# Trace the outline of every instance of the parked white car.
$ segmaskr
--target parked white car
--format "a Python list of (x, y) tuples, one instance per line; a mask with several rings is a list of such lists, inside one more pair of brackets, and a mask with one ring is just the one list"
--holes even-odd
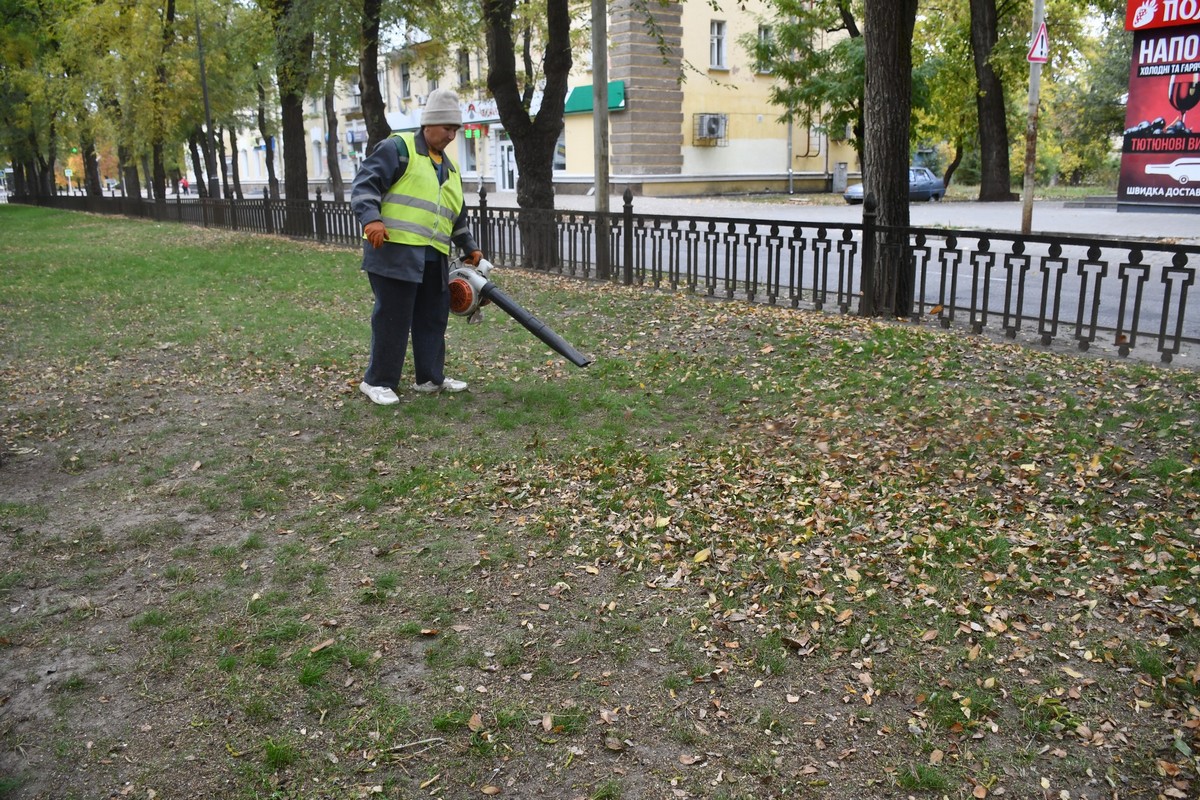
[(1182, 157), (1168, 164), (1148, 164), (1145, 168), (1146, 174), (1157, 174), (1166, 175), (1185, 185), (1192, 181), (1200, 181), (1200, 158), (1194, 157)]

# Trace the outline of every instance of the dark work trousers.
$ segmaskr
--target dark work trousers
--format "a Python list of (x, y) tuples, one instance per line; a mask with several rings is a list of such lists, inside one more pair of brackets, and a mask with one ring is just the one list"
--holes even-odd
[(398, 388), (410, 333), (412, 341), (415, 383), (432, 382), (439, 385), (444, 381), (445, 337), (449, 312), (449, 294), (443, 284), (442, 266), (440, 262), (426, 262), (422, 283), (398, 280), (367, 272), (376, 302), (371, 317), (372, 330), (370, 360), (364, 379), (368, 385)]

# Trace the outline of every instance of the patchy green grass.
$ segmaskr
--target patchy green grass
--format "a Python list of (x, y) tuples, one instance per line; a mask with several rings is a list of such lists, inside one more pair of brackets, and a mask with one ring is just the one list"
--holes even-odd
[(1191, 797), (1197, 791), (1200, 529), (1200, 380), (1191, 371), (1068, 357), (904, 325), (720, 302), (500, 269), (493, 276), (507, 292), (597, 361), (586, 371), (569, 366), (498, 311), (477, 327), (450, 321), (448, 366), (472, 391), (375, 408), (358, 395), (371, 297), (354, 253), (264, 237), (0, 205), (5, 293), (0, 299), (0, 380), (6, 500), (0, 503), (0, 656), (7, 717), (0, 794), (13, 797), (129, 795), (267, 797), (309, 792), (335, 798), (546, 794), (573, 797), (829, 797), (1108, 794)]

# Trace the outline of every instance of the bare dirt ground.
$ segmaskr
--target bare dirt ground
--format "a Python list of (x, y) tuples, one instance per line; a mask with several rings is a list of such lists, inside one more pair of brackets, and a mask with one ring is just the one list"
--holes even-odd
[[(868, 424), (873, 396), (846, 394), (844, 407), (825, 406), (820, 393), (855, 381), (851, 371), (800, 382), (759, 332), (805, 330), (814, 338), (802, 357), (818, 364), (878, 345), (876, 328), (771, 309), (736, 309), (697, 301), (677, 318), (650, 319), (661, 370), (680, 380), (679, 352), (701, 365), (694, 390), (715, 409), (695, 427), (632, 428), (635, 441), (589, 446), (567, 459), (544, 438), (565, 435), (555, 424), (502, 430), (499, 411), (537, 398), (553, 421), (562, 366), (477, 379), (468, 396), (417, 398), (378, 414), (357, 394), (351, 369), (228, 358), (210, 342), (53, 364), (12, 359), (4, 383), (0, 593), (0, 796), (19, 798), (361, 797), (676, 798), (1196, 798), (1197, 562), (1196, 398), (1165, 372), (1035, 354), (1050, 383), (1003, 383), (1028, 356), (1016, 348), (938, 334), (920, 363), (912, 413)], [(476, 458), (454, 445), (484, 409), (506, 458)], [(1136, 403), (1140, 416), (1105, 429), (1103, 447), (1070, 452), (1063, 426), (1089, 430)], [(755, 393), (730, 412), (708, 378), (742, 370)], [(657, 402), (647, 378), (605, 417), (636, 419), (637, 404)], [(597, 351), (617, 361), (630, 333), (601, 331)], [(521, 376), (534, 395), (506, 394)], [(952, 393), (965, 385), (989, 387), (976, 397)]]

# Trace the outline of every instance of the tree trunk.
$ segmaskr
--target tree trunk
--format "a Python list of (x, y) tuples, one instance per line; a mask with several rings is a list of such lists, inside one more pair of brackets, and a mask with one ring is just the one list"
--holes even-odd
[(163, 146), (161, 141), (156, 141), (152, 147), (152, 178), (153, 196), (156, 202), (166, 202), (166, 188), (167, 178), (163, 155)]
[(151, 129), (151, 147), (152, 171), (149, 175), (155, 201), (161, 203), (166, 201), (166, 187), (167, 179), (164, 161), (165, 115), (161, 100), (167, 93), (167, 60), (175, 39), (175, 0), (167, 0), (165, 5), (162, 38), (162, 47), (155, 73), (155, 94), (160, 100), (155, 106), (154, 117)]
[(964, 155), (963, 143), (961, 137), (954, 142), (954, 154), (952, 159), (945, 171), (943, 177), (944, 185), (948, 188), (950, 185), (954, 174), (960, 165)]
[[(303, 106), (304, 98), (303, 93), (281, 92), (281, 130), (283, 142), (284, 196), (288, 201), (303, 201), (308, 199), (307, 148)], [(310, 225), (293, 230), (288, 228), (289, 233), (306, 233)]]
[(864, 188), (878, 203), (877, 223), (882, 227), (876, 236), (873, 281), (869, 267), (864, 270), (863, 298), (860, 313), (864, 315), (881, 314), (907, 316), (911, 311), (914, 280), (913, 267), (907, 255), (907, 228), (909, 224), (908, 171), (910, 152), (912, 41), (918, 0), (868, 0), (865, 7), (864, 170)]
[(95, 145), (95, 140), (89, 133), (81, 143), (81, 150), (84, 166), (86, 194), (90, 197), (98, 197), (103, 196), (103, 184), (101, 178), (99, 160)]
[(38, 183), (41, 188), (41, 195), (47, 197), (54, 197), (57, 193), (55, 174), (55, 167), (57, 147), (57, 129), (53, 120), (48, 126), (46, 151), (49, 155), (43, 156), (37, 146), (37, 140), (32, 132), (29, 137), (32, 151), (35, 155), (38, 174)]
[(33, 178), (33, 165), (27, 161), (19, 161), (14, 164), (14, 181), (13, 192), (18, 197), (25, 197), (36, 196), (36, 182)]
[(368, 137), (367, 153), (373, 152), (376, 145), (390, 135), (391, 130), (386, 118), (386, 105), (382, 97), (378, 79), (380, 16), (382, 0), (364, 0), (362, 21), (361, 46), (359, 62), (359, 73), (361, 93), (361, 105)]
[(345, 188), (340, 168), (339, 156), (340, 140), (338, 121), (338, 115), (335, 107), (334, 82), (332, 75), (328, 78), (324, 100), (324, 105), (328, 134), (325, 151), (329, 181), (334, 201), (341, 202), (345, 200)]
[(118, 158), (122, 175), (122, 186), (124, 197), (141, 199), (141, 188), (136, 163), (128, 145), (118, 145)]
[(232, 184), (232, 195), (239, 200), (243, 200), (244, 196), (240, 181), (240, 170), (238, 154), (238, 133), (236, 128), (229, 129), (230, 147), (233, 157), (229, 159), (231, 175), (231, 184), (227, 184), (227, 194), (228, 188)]
[[(150, 157), (147, 154), (143, 153), (140, 159), (141, 163), (141, 174), (143, 179), (147, 181), (146, 192), (146, 199), (153, 199), (152, 178), (153, 174), (150, 161)], [(139, 192), (139, 197), (143, 196)]]
[(207, 189), (207, 196), (214, 199), (220, 199), (220, 186), (217, 178), (215, 152), (213, 132), (205, 127), (201, 141), (201, 153), (203, 157), (206, 177), (204, 182)]
[(225, 130), (222, 125), (217, 127), (217, 159), (221, 181), (222, 191), (219, 193), (221, 197), (228, 199), (231, 195), (229, 190), (230, 184), (228, 172), (228, 160), (226, 157), (225, 134)]
[[(532, 83), (519, 87), (512, 27), (515, 0), (483, 0), (482, 6), (485, 23), (489, 67), (487, 85), (496, 101), (501, 121), (512, 142), (519, 172), (517, 192), (525, 265), (549, 270), (557, 266), (556, 239), (553, 228), (553, 218), (544, 212), (554, 208), (553, 155), (562, 127), (568, 75), (571, 67), (570, 20), (567, 0), (546, 0), (547, 21), (542, 102), (535, 120), (530, 117), (528, 102), (533, 90)], [(526, 76), (535, 74), (527, 67)], [(526, 49), (526, 62), (532, 61)]]
[(1016, 194), (1012, 192), (1009, 159), (1009, 143), (1003, 85), (991, 62), (992, 53), (998, 39), (998, 18), (996, 0), (970, 0), (971, 28), (971, 41), (977, 84), (976, 96), (981, 164), (980, 201), (1008, 201), (1016, 199)]
[(198, 124), (189, 135), (188, 142), (194, 173), (196, 178), (195, 189), (198, 197), (203, 198), (208, 196), (207, 186), (201, 152), (201, 145), (203, 133), (201, 128)]
[(280, 197), (280, 189), (275, 170), (274, 138), (269, 132), (266, 113), (266, 94), (264, 85), (260, 79), (257, 83), (258, 98), (257, 119), (259, 134), (264, 144), (264, 157), (268, 178), (269, 196), (271, 200), (278, 201)]
[(296, 205), (285, 212), (284, 233), (304, 237), (312, 232), (312, 218), (306, 209), (298, 205), (308, 199), (307, 156), (308, 152), (307, 133), (304, 122), (304, 101), (312, 74), (315, 37), (308, 7), (293, 0), (268, 0), (275, 37), (276, 55), (276, 74), (281, 112), (281, 135), (283, 148), (284, 194), (287, 203)]

